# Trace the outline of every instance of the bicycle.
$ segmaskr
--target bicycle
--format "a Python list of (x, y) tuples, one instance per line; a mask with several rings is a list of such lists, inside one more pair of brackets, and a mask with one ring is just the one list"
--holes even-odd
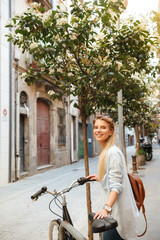
[[(74, 228), (67, 206), (66, 198), (64, 194), (68, 192), (72, 189), (85, 183), (92, 181), (94, 181), (83, 177), (81, 177), (73, 182), (69, 187), (58, 192), (55, 189), (53, 193), (47, 190), (47, 187), (43, 187), (37, 192), (33, 195), (31, 197), (32, 200), (38, 200), (39, 196), (40, 196), (47, 193), (52, 195), (53, 197), (49, 204), (49, 210), (54, 214), (59, 217), (58, 219), (54, 220), (51, 221), (49, 227), (49, 240), (87, 240), (78, 230)], [(101, 238), (101, 233), (103, 232), (117, 227), (118, 225), (117, 221), (112, 218), (106, 217), (108, 218), (99, 219), (95, 219), (94, 221), (94, 213), (90, 213), (92, 214), (89, 214), (89, 219), (91, 220), (92, 224), (92, 232), (95, 233), (100, 233), (100, 240)], [(62, 209), (62, 216), (61, 216), (56, 213), (51, 209), (51, 205), (53, 201), (54, 201), (57, 206)], [(62, 208), (58, 205), (56, 201), (58, 201), (60, 205), (61, 204)], [(59, 197), (61, 197), (61, 201), (60, 202)]]

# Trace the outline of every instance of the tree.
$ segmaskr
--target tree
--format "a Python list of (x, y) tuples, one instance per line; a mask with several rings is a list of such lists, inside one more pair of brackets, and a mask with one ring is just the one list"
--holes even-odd
[[(44, 13), (44, 9), (37, 3), (32, 4), (33, 8), (26, 10), (23, 14), (14, 16), (8, 23), (6, 27), (14, 27), (15, 33), (8, 34), (8, 41), (12, 41), (13, 44), (21, 48), (23, 53), (27, 51), (34, 56), (34, 62), (22, 76), (29, 86), (40, 79), (44, 75), (52, 77), (55, 85), (61, 90), (56, 92), (52, 91), (51, 96), (53, 100), (57, 98), (61, 99), (63, 94), (78, 96), (77, 102), (73, 106), (79, 108), (83, 126), (84, 144), (85, 174), (89, 176), (86, 124), (86, 118), (107, 104), (114, 105), (115, 96), (120, 89), (128, 84), (128, 80), (132, 74), (145, 68), (146, 72), (151, 72), (149, 61), (152, 56), (150, 49), (154, 41), (151, 37), (149, 32), (139, 27), (139, 22), (134, 22), (132, 26), (122, 25), (121, 30), (117, 30), (116, 23), (120, 15), (124, 8), (122, 0), (102, 0), (91, 3), (86, 2), (82, 3), (77, 0), (72, 0), (72, 4), (70, 7), (70, 15), (67, 11), (63, 2), (57, 6), (57, 10), (50, 10)], [(87, 184), (86, 188), (88, 213), (91, 212), (90, 186)], [(92, 239), (91, 226), (89, 223), (89, 239)], [(147, 45), (148, 41), (151, 44)]]
[[(153, 127), (153, 123), (156, 116), (159, 112), (158, 100), (155, 96), (155, 92), (157, 88), (157, 86), (154, 79), (148, 77), (148, 80), (146, 75), (143, 75), (138, 77), (138, 76), (131, 79), (129, 85), (124, 88), (123, 91), (123, 112), (124, 128), (125, 130), (125, 126), (130, 128), (134, 128), (135, 132), (136, 140), (136, 154), (138, 157), (138, 154), (140, 146), (140, 139), (139, 141), (140, 136), (139, 127), (143, 125), (143, 126), (148, 128)], [(114, 118), (116, 122), (118, 118), (117, 112), (117, 108), (116, 110), (117, 105), (115, 103), (115, 107), (114, 107), (107, 109), (108, 113), (114, 117), (112, 118)], [(124, 141), (125, 143), (125, 138)]]

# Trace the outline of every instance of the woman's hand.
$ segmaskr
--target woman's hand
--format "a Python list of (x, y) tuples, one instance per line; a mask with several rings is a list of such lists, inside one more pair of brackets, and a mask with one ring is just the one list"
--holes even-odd
[(98, 211), (95, 213), (94, 219), (100, 219), (105, 217), (109, 217), (108, 216), (107, 210), (103, 209)]
[(96, 174), (92, 174), (94, 175), (90, 175), (85, 178), (89, 179), (98, 181), (98, 178)]

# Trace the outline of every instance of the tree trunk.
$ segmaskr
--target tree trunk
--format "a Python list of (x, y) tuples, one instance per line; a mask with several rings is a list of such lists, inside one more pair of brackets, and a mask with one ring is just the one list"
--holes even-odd
[(137, 158), (139, 154), (137, 153), (139, 153), (140, 145), (139, 132), (138, 125), (137, 125), (134, 127), (136, 139), (136, 156)]
[[(83, 136), (83, 140), (84, 154), (85, 170), (85, 175), (88, 176), (89, 174), (89, 168), (88, 155), (87, 138), (87, 134), (86, 119), (87, 119), (86, 115), (82, 113), (81, 118), (82, 116), (82, 120)], [(91, 198), (90, 189), (90, 185), (88, 182), (86, 185), (86, 190), (87, 206), (87, 212), (88, 214), (91, 213), (92, 209), (91, 211)], [(88, 236), (89, 240), (93, 240), (93, 235), (91, 225), (91, 223), (88, 218)]]

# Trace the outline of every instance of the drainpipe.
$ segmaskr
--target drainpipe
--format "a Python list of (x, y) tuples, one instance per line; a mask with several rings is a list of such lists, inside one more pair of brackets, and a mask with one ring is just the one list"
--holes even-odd
[(15, 50), (15, 57), (14, 59), (16, 64), (15, 69), (15, 154), (15, 172), (16, 180), (18, 180), (20, 176), (20, 95), (18, 91), (18, 73), (19, 59), (19, 55), (17, 58), (17, 53)]
[(18, 91), (16, 94), (16, 176), (17, 180), (19, 179), (20, 175), (20, 113), (19, 108), (20, 110), (20, 95)]
[[(12, 132), (13, 126), (12, 121), (13, 123), (12, 118), (12, 44), (13, 43), (9, 42), (9, 179), (8, 179), (10, 183), (12, 180), (12, 167), (11, 169), (12, 161), (12, 149), (11, 151), (12, 147)], [(9, 0), (8, 4), (9, 8), (9, 18), (13, 17), (12, 16), (12, 13), (11, 0)], [(11, 32), (11, 29), (10, 30)]]

